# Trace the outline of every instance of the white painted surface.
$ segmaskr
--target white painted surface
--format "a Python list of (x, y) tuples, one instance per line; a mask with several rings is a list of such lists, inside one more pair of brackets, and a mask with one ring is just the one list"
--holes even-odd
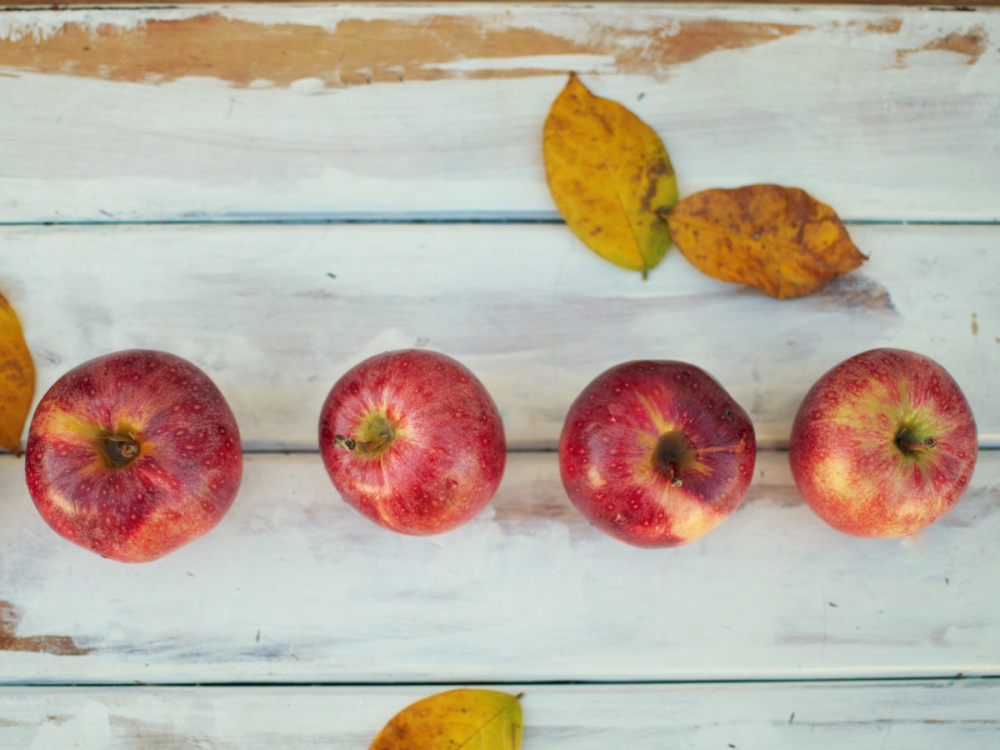
[[(845, 746), (862, 750), (936, 750), (942, 747), (988, 749), (1000, 746), (1000, 687), (992, 681), (766, 685), (573, 686), (500, 685), (491, 687), (513, 694), (525, 692), (521, 700), (524, 722), (523, 750), (604, 750), (608, 748), (700, 750), (711, 748), (749, 750), (842, 750)], [(320, 747), (330, 750), (356, 750), (367, 747), (385, 723), (406, 705), (441, 690), (433, 687), (353, 688), (271, 688), (121, 688), (68, 690), (48, 688), (0, 690), (0, 727), (7, 747), (37, 750), (150, 750), (154, 748), (198, 748), (202, 750), (295, 750)]]
[[(217, 13), (268, 28), (281, 23), (305, 25), (325, 34), (352, 20), (430, 24), (433, 18), (462, 18), (486, 34), (524, 28), (585, 50), (525, 57), (518, 49), (485, 45), (482, 51), (422, 66), (454, 78), (329, 88), (321, 78), (309, 77), (282, 88), (264, 80), (243, 88), (203, 75), (166, 82), (125, 82), (33, 72), (29, 63), (0, 69), (0, 97), (4, 110), (0, 141), (0, 222), (240, 219), (270, 217), (556, 217), (545, 183), (540, 133), (547, 110), (565, 82), (564, 70), (577, 70), (596, 93), (621, 101), (660, 132), (672, 157), (682, 193), (770, 181), (802, 187), (849, 219), (999, 220), (1000, 210), (1000, 128), (996, 127), (1000, 76), (1000, 10), (982, 8), (973, 13), (891, 8), (737, 7), (623, 5), (530, 7), (492, 4), (193, 7), (99, 11), (91, 9), (11, 11), (0, 18), (0, 39), (58, 34), (63, 23), (109, 24), (127, 30), (149, 21)], [(690, 61), (673, 63), (648, 51), (653, 33), (672, 35), (682, 24), (714, 21), (802, 26), (795, 34), (745, 48), (712, 50)], [(971, 34), (984, 41), (979, 55), (949, 41)], [(872, 32), (868, 24), (896, 24), (898, 32)], [(647, 62), (623, 64), (631, 52)], [(392, 44), (373, 33), (370, 44)]]
[(871, 260), (858, 271), (799, 301), (774, 301), (755, 290), (706, 278), (673, 249), (646, 282), (597, 258), (562, 226), (202, 226), (0, 228), (0, 290), (18, 311), (38, 369), (38, 396), (67, 370), (94, 356), (125, 348), (160, 348), (192, 360), (215, 380), (233, 408), (247, 449), (315, 449), (319, 410), (328, 391), (343, 372), (366, 357), (395, 348), (426, 347), (458, 358), (479, 376), (501, 409), (509, 445), (555, 447), (568, 407), (587, 383), (608, 367), (632, 359), (675, 359), (694, 363), (715, 376), (752, 417), (762, 446), (785, 445), (797, 407), (810, 386), (830, 367), (859, 352), (884, 345), (914, 350), (936, 359), (956, 378), (972, 405), (983, 445), (1000, 446), (1000, 295), (1000, 227), (936, 226), (854, 226), (850, 234)]
[[(19, 459), (0, 457), (0, 696), (0, 746), (7, 748), (363, 748), (395, 711), (438, 688), (388, 686), (397, 681), (664, 680), (1000, 676), (1000, 451), (986, 451), (968, 495), (950, 516), (915, 538), (891, 541), (849, 539), (827, 528), (799, 499), (782, 453), (764, 452), (745, 507), (705, 539), (677, 550), (638, 551), (594, 531), (566, 500), (552, 453), (513, 453), (498, 498), (470, 525), (444, 536), (413, 540), (381, 530), (341, 503), (315, 455), (248, 455), (243, 489), (231, 512), (213, 533), (154, 564), (130, 567), (102, 560), (54, 536), (31, 506)], [(540, 124), (571, 68), (598, 94), (621, 101), (661, 132), (683, 192), (766, 181), (800, 186), (850, 220), (1000, 221), (1000, 11), (948, 12), (901, 8), (372, 4), (9, 11), (0, 15), (0, 39), (59, 34), (66, 21), (133, 29), (147, 22), (216, 13), (265, 28), (298, 23), (328, 33), (350, 20), (421, 24), (445, 16), (488, 30), (530, 29), (592, 50), (530, 56), (501, 46), (432, 63), (446, 80), (331, 87), (320, 77), (243, 87), (210, 77), (134, 83), (33, 72), (25, 64), (0, 68), (0, 222), (372, 218), (554, 218), (540, 155)], [(129, 347), (164, 348), (193, 360), (217, 381), (235, 410), (248, 449), (314, 448), (318, 410), (333, 381), (352, 364), (385, 349), (419, 346), (451, 353), (477, 372), (501, 407), (510, 442), (517, 447), (553, 446), (571, 400), (603, 368), (634, 357), (686, 359), (712, 372), (751, 413), (763, 446), (783, 445), (800, 398), (826, 368), (875, 345), (915, 349), (940, 360), (963, 386), (979, 422), (981, 444), (1000, 448), (1000, 226), (850, 226), (852, 237), (871, 260), (860, 271), (807, 299), (784, 303), (701, 276), (674, 251), (646, 283), (591, 256), (562, 226), (203, 226), (9, 227), (0, 229), (0, 290), (17, 308), (39, 369), (39, 396), (63, 371), (98, 354)], [(525, 688), (526, 748), (1000, 748), (995, 680)], [(752, 47), (711, 50), (686, 62), (622, 65), (623, 55), (688, 22), (799, 24), (797, 33)], [(356, 681), (373, 687), (54, 688), (26, 685)], [(958, 52), (969, 35), (986, 41), (980, 52)]]
[(6, 498), (0, 510), (0, 596), (22, 614), (14, 637), (69, 636), (82, 655), (0, 650), (1, 681), (15, 683), (300, 681), (375, 682), (412, 681), (659, 680), (908, 677), (1000, 674), (1000, 550), (1000, 452), (984, 451), (968, 494), (949, 516), (916, 537), (896, 541), (848, 538), (826, 526), (797, 496), (784, 453), (761, 453), (751, 493), (739, 512), (701, 540), (679, 549), (639, 550), (592, 529), (569, 503), (561, 487), (555, 454), (512, 454), (497, 498), (475, 521), (449, 534), (415, 539), (383, 530), (340, 501), (315, 454), (248, 456), (241, 495), (215, 531), (157, 562), (132, 566), (106, 561), (55, 536), (39, 517), (25, 491), (19, 459), (0, 459), (0, 483)]

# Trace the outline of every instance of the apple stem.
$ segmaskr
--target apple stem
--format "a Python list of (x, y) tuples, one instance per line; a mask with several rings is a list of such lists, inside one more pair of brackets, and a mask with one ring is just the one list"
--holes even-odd
[(389, 436), (385, 435), (381, 436), (376, 439), (364, 442), (359, 442), (345, 436), (337, 434), (334, 439), (334, 445), (345, 450), (361, 455), (374, 452), (376, 451), (388, 442)]
[(354, 451), (357, 446), (357, 442), (350, 438), (337, 434), (334, 439), (334, 446), (350, 451)]
[(907, 452), (928, 453), (938, 444), (934, 437), (928, 437), (921, 441), (914, 441), (913, 436), (907, 430), (903, 430), (897, 435), (896, 442), (900, 449)]
[(138, 455), (140, 451), (139, 445), (132, 436), (124, 435), (111, 435), (106, 438), (106, 443), (109, 455), (115, 462), (127, 462)]
[(678, 487), (682, 486), (683, 482), (680, 475), (680, 468), (678, 460), (674, 457), (670, 456), (665, 460), (668, 476), (671, 486)]

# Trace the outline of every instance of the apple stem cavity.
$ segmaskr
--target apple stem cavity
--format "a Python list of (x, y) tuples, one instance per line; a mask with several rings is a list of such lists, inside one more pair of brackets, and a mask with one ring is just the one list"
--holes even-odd
[(653, 455), (654, 463), (666, 477), (672, 486), (679, 487), (683, 485), (681, 474), (683, 468), (688, 465), (693, 452), (687, 439), (681, 431), (671, 431), (662, 434), (657, 442)]

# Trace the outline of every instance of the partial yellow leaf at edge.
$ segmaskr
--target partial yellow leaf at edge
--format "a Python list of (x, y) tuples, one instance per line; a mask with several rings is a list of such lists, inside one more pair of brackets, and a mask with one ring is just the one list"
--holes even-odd
[(594, 95), (572, 74), (567, 85), (553, 103), (544, 127), (543, 150), (550, 192), (561, 214), (574, 234), (598, 255), (624, 269), (646, 272), (660, 263), (671, 243), (665, 215), (678, 199), (676, 180), (666, 149), (654, 130), (621, 104)]
[(25, 341), (17, 315), (4, 297), (0, 294), (0, 446), (20, 456), (21, 436), (34, 395), (35, 371), (32, 358)]
[(497, 691), (478, 689), (456, 689), (437, 694), (413, 703), (391, 719), (371, 745), (370, 750), (520, 750), (522, 727), (521, 707), (516, 697)]

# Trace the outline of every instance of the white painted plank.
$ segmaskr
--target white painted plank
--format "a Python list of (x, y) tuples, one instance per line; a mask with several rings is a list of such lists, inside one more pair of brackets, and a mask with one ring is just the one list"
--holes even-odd
[(897, 541), (849, 538), (827, 527), (797, 496), (784, 453), (762, 453), (748, 500), (735, 515), (697, 543), (671, 550), (641, 550), (618, 542), (590, 527), (568, 502), (560, 484), (555, 453), (512, 454), (497, 498), (474, 522), (446, 535), (416, 539), (384, 531), (339, 501), (316, 454), (248, 455), (243, 487), (230, 513), (213, 532), (157, 562), (133, 566), (106, 561), (55, 536), (36, 513), (24, 487), (20, 460), (1, 459), (0, 582), (6, 623), (0, 659), (0, 682), (18, 683), (322, 681), (326, 682), (752, 679), (1000, 675), (1000, 550), (1000, 451), (984, 451), (967, 495), (950, 515), (918, 536)]
[(1000, 9), (967, 12), (877, 7), (731, 7), (607, 4), (592, 6), (424, 3), (411, 5), (214, 5), (173, 8), (26, 10), (5, 12), (0, 20), (0, 222), (240, 219), (244, 218), (556, 216), (545, 182), (540, 146), (542, 122), (569, 69), (580, 72), (595, 92), (623, 102), (660, 132), (672, 156), (682, 193), (763, 181), (801, 186), (851, 219), (999, 220), (1000, 212), (999, 54)]
[(216, 226), (0, 227), (0, 290), (17, 309), (38, 366), (39, 395), (72, 366), (109, 351), (138, 347), (166, 350), (189, 359), (208, 372), (233, 406), (247, 449), (315, 449), (319, 410), (332, 384), (354, 363), (385, 350), (424, 346), (457, 357), (480, 377), (499, 405), (510, 446), (555, 446), (568, 407), (589, 381), (611, 365), (633, 359), (675, 359), (691, 362), (712, 373), (751, 414), (761, 446), (785, 445), (796, 409), (810, 386), (831, 366), (868, 348), (891, 346), (919, 351), (941, 362), (962, 386), (976, 415), (982, 445), (1000, 446), (1000, 395), (995, 374), (1000, 370), (1000, 227), (856, 226), (850, 233), (871, 260), (860, 270), (798, 301), (775, 301), (752, 289), (713, 280), (697, 272), (674, 250), (645, 283), (638, 275), (614, 268), (587, 251), (563, 226)]
[[(603, 686), (494, 686), (512, 694), (523, 691), (524, 750), (604, 750), (608, 748), (700, 750), (707, 748), (840, 750), (845, 747), (876, 750), (929, 750), (943, 747), (988, 749), (1000, 746), (1000, 686), (994, 680), (733, 685)], [(266, 749), (326, 748), (330, 750), (355, 750), (368, 746), (382, 726), (402, 707), (445, 688), (206, 688), (0, 689), (0, 724), (6, 747), (16, 750), (63, 750), (74, 747), (90, 750), (147, 750), (154, 748)]]

